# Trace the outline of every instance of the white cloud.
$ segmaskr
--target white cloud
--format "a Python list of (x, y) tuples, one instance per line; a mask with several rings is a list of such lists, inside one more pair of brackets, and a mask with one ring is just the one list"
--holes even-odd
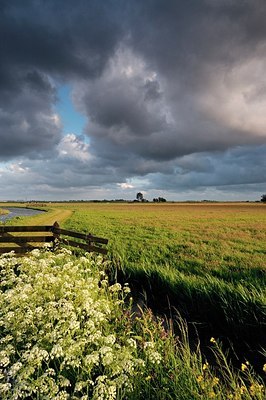
[(133, 185), (125, 182), (126, 183), (117, 183), (118, 186), (122, 189), (133, 189), (134, 187)]
[(9, 171), (15, 174), (20, 173), (25, 173), (30, 169), (26, 167), (23, 167), (21, 162), (17, 163), (13, 163), (9, 165)]
[(73, 134), (68, 134), (62, 138), (60, 142), (57, 147), (58, 151), (60, 157), (65, 158), (71, 158), (79, 160), (83, 162), (85, 162), (89, 161), (92, 157), (89, 151), (89, 144), (84, 142), (78, 137), (75, 134), (71, 133)]

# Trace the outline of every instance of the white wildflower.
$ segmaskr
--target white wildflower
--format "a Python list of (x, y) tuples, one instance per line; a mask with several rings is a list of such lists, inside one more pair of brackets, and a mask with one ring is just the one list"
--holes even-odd
[(88, 384), (84, 381), (81, 381), (77, 382), (75, 386), (75, 390), (73, 391), (77, 392), (82, 391), (83, 388), (87, 386), (85, 385)]
[(35, 249), (31, 251), (31, 255), (35, 257), (39, 257), (40, 255), (40, 250), (39, 249)]
[(137, 348), (137, 344), (135, 339), (131, 338), (130, 338), (128, 339), (127, 340), (127, 344), (131, 347), (136, 349)]
[(23, 365), (21, 362), (17, 362), (13, 364), (9, 370), (9, 374), (12, 376), (15, 376), (20, 369), (21, 369)]
[(144, 345), (144, 349), (151, 348), (149, 349), (154, 349), (155, 344), (153, 343), (155, 342), (145, 342)]
[(105, 339), (105, 344), (108, 345), (113, 345), (115, 343), (116, 339), (115, 335), (113, 334), (108, 335), (107, 337), (105, 337), (104, 341)]
[(116, 386), (114, 385), (110, 385), (109, 387), (108, 385), (107, 392), (107, 398), (110, 399), (116, 399), (116, 391), (117, 393)]
[(160, 364), (161, 360), (162, 360), (162, 356), (158, 352), (153, 350), (149, 350), (147, 353), (148, 358), (151, 363), (154, 364)]
[(1, 257), (2, 258), (10, 258), (14, 256), (15, 252), (13, 249), (12, 251), (11, 251), (7, 253), (2, 254)]
[(108, 280), (104, 279), (101, 281), (101, 285), (103, 288), (108, 286)]
[(70, 381), (66, 378), (64, 376), (60, 375), (59, 377), (59, 381), (58, 381), (60, 386), (63, 387), (67, 387), (71, 386), (71, 385)]
[(10, 391), (11, 387), (11, 384), (9, 383), (0, 383), (0, 394), (4, 394)]
[(122, 287), (120, 283), (116, 283), (109, 287), (109, 290), (112, 292), (116, 292), (121, 291)]
[(8, 356), (3, 356), (5, 357), (1, 357), (0, 360), (0, 366), (5, 367), (9, 364), (10, 360)]
[(62, 347), (58, 344), (55, 344), (52, 349), (50, 353), (52, 359), (53, 358), (58, 358), (63, 356), (64, 354)]
[(53, 400), (66, 400), (70, 398), (68, 393), (65, 391), (60, 391), (54, 398), (53, 396)]
[(131, 293), (131, 289), (127, 286), (124, 286), (123, 289), (124, 293), (127, 294)]
[(61, 249), (61, 254), (66, 255), (72, 255), (72, 251), (68, 249), (64, 248)]

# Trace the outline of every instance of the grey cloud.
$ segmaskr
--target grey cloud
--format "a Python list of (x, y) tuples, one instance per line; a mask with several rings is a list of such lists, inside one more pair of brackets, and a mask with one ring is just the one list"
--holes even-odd
[[(165, 123), (164, 115), (156, 114), (153, 109), (149, 107), (154, 99), (148, 94), (149, 100), (146, 96), (150, 89), (142, 85), (142, 77), (137, 77), (132, 79), (121, 76), (119, 72), (116, 77), (110, 79), (108, 74), (82, 87), (81, 93), (77, 92), (76, 97), (81, 97), (87, 112), (92, 122), (99, 125), (104, 128), (109, 128), (106, 135), (112, 136), (116, 140), (115, 134), (119, 136), (120, 130), (125, 139), (128, 135), (131, 143), (131, 138), (144, 136), (148, 136), (152, 133), (162, 129)], [(88, 133), (93, 135), (93, 130), (90, 130)], [(85, 93), (82, 92), (85, 88)]]
[[(117, 190), (117, 182), (125, 182), (130, 176), (134, 180), (134, 176), (139, 176), (138, 190), (146, 190), (148, 198), (152, 198), (156, 195), (156, 191), (162, 193), (176, 193), (184, 199), (190, 198), (193, 193), (197, 193), (196, 198), (216, 198), (220, 194), (225, 199), (227, 193), (232, 192), (232, 199), (238, 199), (241, 193), (256, 199), (260, 190), (264, 192), (266, 168), (265, 156), (266, 146), (240, 147), (226, 152), (195, 154), (178, 158), (174, 161), (166, 163), (162, 165), (142, 159), (130, 159), (126, 169), (118, 164), (105, 167), (97, 159), (91, 158), (85, 163), (84, 158), (68, 154), (60, 154), (61, 145), (59, 144), (57, 156), (50, 160), (23, 160), (19, 163), (9, 166), (8, 171), (1, 171), (0, 187), (12, 191), (12, 187), (16, 187), (21, 194), (29, 191), (35, 199), (48, 198), (55, 196), (59, 198), (78, 198), (82, 195), (86, 198), (92, 198), (85, 193), (94, 193), (95, 188), (105, 188), (107, 192), (98, 192), (98, 198), (108, 198), (107, 193), (112, 193), (114, 198)], [(83, 148), (84, 152), (89, 152), (89, 148), (85, 148), (81, 140), (77, 138), (72, 138), (71, 143)]]
[[(262, 88), (262, 72), (252, 77), (252, 71), (259, 67), (255, 64), (265, 60), (264, 50), (259, 46), (266, 44), (264, 35), (259, 35), (254, 25), (262, 23), (257, 8), (263, 13), (266, 8), (262, 1), (248, 2), (216, 2), (215, 6), (209, 1), (168, 2), (131, 2), (131, 13), (127, 15), (129, 35), (123, 42), (122, 49), (128, 49), (123, 53), (119, 47), (105, 66), (103, 73), (90, 82), (82, 82), (82, 89), (76, 88), (75, 98), (81, 110), (87, 114), (90, 122), (86, 131), (92, 142), (96, 155), (105, 154), (107, 163), (116, 156), (121, 162), (134, 156), (148, 160), (169, 161), (186, 154), (208, 151), (224, 151), (235, 146), (265, 143), (265, 133), (266, 119), (260, 111), (256, 116), (256, 101), (266, 102)], [(124, 72), (132, 66), (133, 70), (132, 74)]]
[(250, 0), (244, 1), (232, 0), (226, 1), (220, 0), (214, 1), (210, 0), (168, 1), (157, 0), (153, 2), (144, 2), (139, 0), (137, 8), (133, 2), (130, 18), (132, 33), (131, 37), (134, 48), (140, 51), (162, 70), (175, 74), (181, 72), (184, 76), (184, 65), (187, 71), (191, 72), (197, 67), (196, 76), (202, 67), (202, 61), (213, 62), (218, 62), (224, 65), (233, 62), (241, 57), (247, 57), (247, 51), (254, 50), (254, 46), (265, 42), (266, 31), (264, 22), (266, 14), (265, 2), (261, 0)]
[(20, 71), (16, 76), (16, 84), (9, 90), (4, 90), (1, 92), (0, 105), (0, 137), (1, 141), (0, 152), (1, 159), (7, 159), (24, 154), (33, 157), (42, 152), (51, 151), (60, 138), (61, 128), (59, 123), (52, 108), (56, 98), (54, 89), (46, 76), (34, 70), (29, 72), (24, 73)]
[(156, 173), (150, 177), (151, 188), (164, 188), (165, 190), (176, 191), (179, 189), (188, 189), (197, 188), (201, 189), (209, 187), (220, 188), (229, 188), (240, 187), (244, 190), (245, 185), (265, 184), (266, 168), (266, 161), (265, 157), (266, 151), (266, 145), (261, 146), (241, 147), (225, 152), (196, 154), (180, 158), (176, 160), (174, 169), (171, 173), (165, 174)]
[(76, 1), (74, 5), (72, 0), (42, 1), (29, 0), (25, 3), (16, 0), (3, 3), (1, 16), (0, 33), (5, 40), (2, 46), (2, 59), (7, 63), (14, 63), (31, 65), (55, 74), (62, 79), (73, 76), (94, 76), (100, 74), (103, 67), (120, 37), (123, 25), (121, 22), (119, 2), (106, 1), (101, 3), (95, 0), (86, 1), (82, 0)]
[(108, 1), (103, 4), (96, 1), (78, 1), (74, 3), (70, 1), (37, 1), (33, 0), (25, 2), (12, 0), (1, 2), (0, 19), (0, 35), (2, 39), (0, 50), (1, 63), (0, 72), (0, 132), (1, 138), (0, 157), (5, 159), (21, 155), (28, 155), (36, 157), (45, 151), (51, 151), (58, 142), (61, 134), (61, 128), (54, 119), (54, 108), (56, 100), (56, 93), (51, 81), (66, 82), (70, 79), (78, 79), (82, 77), (92, 78), (101, 74), (105, 64), (116, 46), (122, 27), (119, 16), (119, 7), (115, 15), (110, 12), (110, 5)]
[(146, 91), (144, 98), (146, 100), (156, 100), (160, 98), (162, 94), (160, 88), (158, 81), (149, 79), (145, 82), (144, 88)]

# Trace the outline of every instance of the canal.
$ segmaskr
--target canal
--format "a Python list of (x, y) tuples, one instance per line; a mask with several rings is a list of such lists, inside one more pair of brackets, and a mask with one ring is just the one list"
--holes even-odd
[(23, 217), (32, 216), (43, 213), (44, 211), (35, 209), (19, 207), (3, 207), (4, 209), (9, 211), (9, 213), (8, 214), (0, 215), (0, 222), (4, 222), (10, 219), (17, 217)]

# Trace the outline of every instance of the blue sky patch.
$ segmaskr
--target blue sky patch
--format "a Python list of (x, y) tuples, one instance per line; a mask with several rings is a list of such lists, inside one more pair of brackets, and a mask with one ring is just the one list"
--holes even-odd
[(59, 100), (56, 106), (56, 111), (59, 115), (61, 119), (63, 126), (63, 130), (64, 134), (74, 133), (76, 135), (83, 135), (83, 129), (86, 123), (86, 118), (76, 110), (72, 102), (71, 97), (71, 87), (68, 85), (64, 85), (59, 88), (58, 93)]

